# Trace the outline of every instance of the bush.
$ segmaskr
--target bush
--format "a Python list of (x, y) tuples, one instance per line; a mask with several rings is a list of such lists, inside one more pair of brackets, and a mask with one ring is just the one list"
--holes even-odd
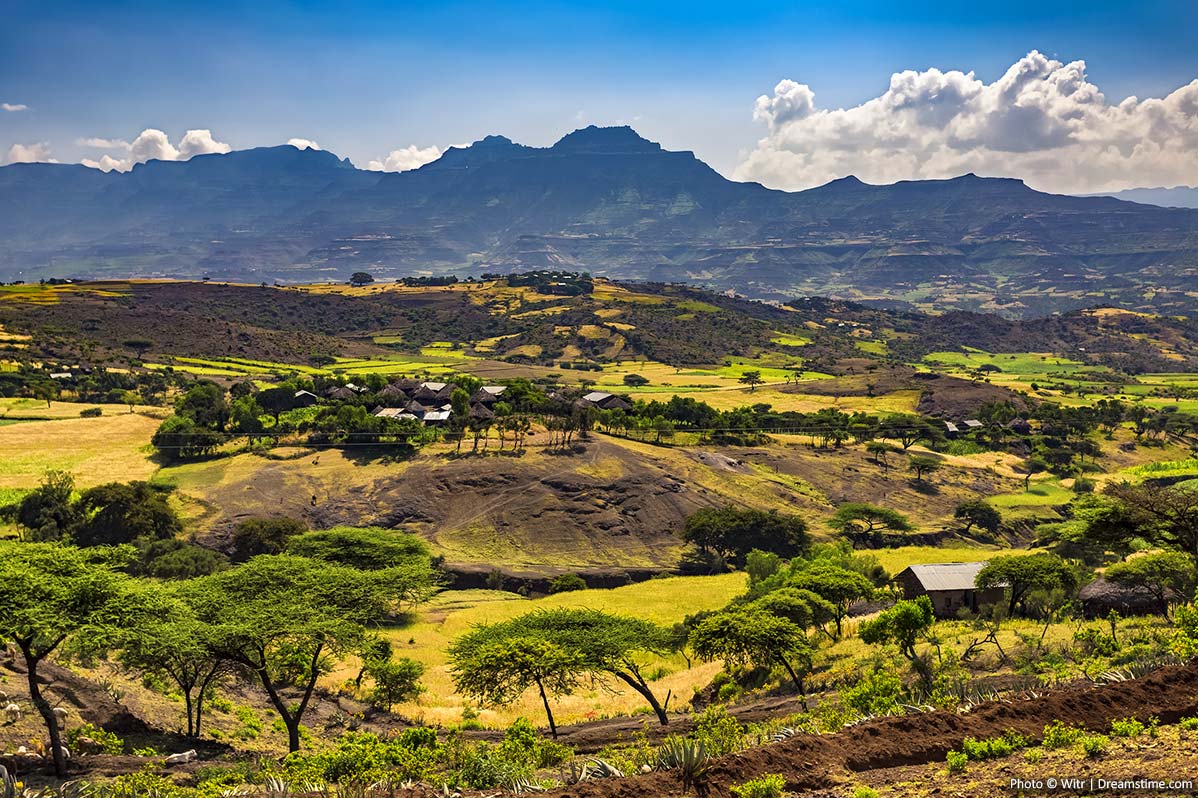
[(1068, 726), (1058, 719), (1044, 728), (1042, 744), (1045, 748), (1062, 748), (1072, 745), (1078, 741), (1084, 733), (1082, 729)]
[(898, 675), (892, 672), (878, 669), (866, 674), (856, 685), (840, 692), (840, 700), (846, 706), (864, 715), (884, 715), (897, 713), (900, 707), (898, 700), (902, 693), (902, 682)]
[(1080, 739), (1080, 747), (1087, 757), (1092, 758), (1099, 758), (1105, 753), (1110, 739), (1104, 735), (1086, 735)]
[(949, 773), (964, 773), (968, 764), (969, 758), (964, 752), (954, 751), (949, 751), (946, 756), (946, 760), (947, 768)]
[(587, 585), (583, 577), (577, 574), (570, 573), (557, 576), (550, 582), (549, 591), (552, 594), (583, 590), (587, 589)]
[(80, 417), (85, 418), (90, 418), (101, 417), (103, 414), (103, 409), (99, 407), (91, 407), (80, 411)]
[(733, 717), (728, 715), (724, 706), (712, 705), (695, 718), (693, 737), (703, 745), (710, 756), (720, 756), (738, 751), (743, 747), (744, 727)]
[(736, 798), (781, 798), (786, 782), (784, 776), (777, 774), (768, 774), (731, 788), (732, 795)]
[(1181, 730), (1190, 731), (1198, 731), (1198, 717), (1188, 717), (1180, 719), (1178, 725)]
[(972, 738), (966, 738), (962, 743), (962, 750), (967, 756), (969, 760), (981, 761), (982, 760), (1006, 757), (1016, 750), (1027, 747), (1030, 742), (1028, 738), (1014, 731), (1009, 731), (1001, 737), (979, 740)]
[[(68, 731), (66, 736), (68, 748), (77, 751), (85, 747), (89, 747), (96, 753), (110, 755), (119, 755), (124, 753), (124, 741), (116, 734), (105, 730), (91, 723), (85, 723)], [(94, 745), (84, 746), (79, 743), (83, 739), (89, 739)]]
[(858, 786), (853, 790), (852, 798), (879, 798), (879, 794), (876, 789), (866, 786)]
[(1140, 736), (1146, 729), (1145, 724), (1133, 718), (1125, 718), (1112, 721), (1111, 728), (1111, 736), (1118, 737), (1134, 738)]

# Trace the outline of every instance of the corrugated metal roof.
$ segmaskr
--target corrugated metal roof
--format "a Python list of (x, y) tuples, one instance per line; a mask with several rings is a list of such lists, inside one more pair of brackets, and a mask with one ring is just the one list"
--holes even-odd
[(977, 573), (987, 564), (983, 562), (970, 562), (968, 563), (951, 563), (912, 565), (907, 568), (927, 591), (974, 590)]
[(597, 391), (586, 394), (583, 399), (589, 402), (598, 402), (613, 396), (609, 393)]

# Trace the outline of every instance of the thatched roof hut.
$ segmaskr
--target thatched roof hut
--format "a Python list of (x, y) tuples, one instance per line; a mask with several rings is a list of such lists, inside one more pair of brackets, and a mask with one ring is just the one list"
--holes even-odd
[(1152, 592), (1145, 588), (1120, 585), (1099, 577), (1081, 590), (1078, 595), (1086, 618), (1098, 618), (1105, 617), (1113, 610), (1124, 616), (1141, 615), (1164, 614), (1166, 609)]

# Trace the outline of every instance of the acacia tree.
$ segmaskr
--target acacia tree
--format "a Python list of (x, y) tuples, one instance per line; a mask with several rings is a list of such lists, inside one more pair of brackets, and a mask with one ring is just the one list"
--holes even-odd
[(1077, 576), (1069, 563), (1057, 555), (1048, 552), (1028, 555), (1007, 555), (993, 558), (979, 571), (975, 579), (977, 589), (984, 590), (1002, 587), (1009, 591), (1008, 614), (1014, 614), (1017, 607), (1022, 606), (1032, 591), (1073, 590), (1077, 585)]
[(683, 539), (698, 546), (705, 553), (712, 551), (741, 566), (747, 553), (755, 549), (788, 557), (800, 555), (808, 548), (810, 542), (806, 524), (800, 516), (726, 506), (700, 509), (686, 519), (683, 530)]
[(987, 502), (981, 499), (972, 499), (958, 504), (954, 511), (954, 518), (964, 523), (963, 534), (968, 534), (975, 525), (992, 534), (997, 533), (1002, 524), (1002, 517), (1000, 512)]
[(158, 588), (151, 609), (144, 614), (139, 623), (125, 630), (117, 642), (120, 660), (126, 668), (168, 680), (178, 688), (184, 700), (187, 736), (197, 738), (201, 735), (204, 698), (221, 678), (231, 672), (232, 664), (221, 657), (214, 647), (214, 628), (200, 619), (187, 601), (188, 584), (175, 588)]
[(533, 636), (556, 644), (567, 650), (581, 654), (587, 672), (594, 678), (614, 677), (628, 685), (648, 702), (662, 726), (669, 724), (666, 710), (651, 689), (644, 674), (645, 660), (649, 656), (666, 654), (672, 649), (669, 631), (651, 622), (590, 609), (569, 609), (561, 608), (531, 613), (512, 620), (506, 626), (511, 634)]
[(502, 624), (477, 626), (454, 642), (449, 648), (450, 670), (457, 692), (487, 704), (505, 706), (516, 701), (528, 690), (535, 686), (542, 701), (552, 736), (556, 739), (557, 729), (548, 696), (569, 695), (583, 683), (588, 673), (588, 668), (581, 653), (569, 650), (555, 643), (533, 637), (510, 636)]
[(748, 610), (719, 612), (704, 619), (692, 630), (688, 641), (691, 648), (699, 658), (707, 661), (722, 659), (731, 664), (752, 664), (767, 667), (779, 665), (785, 669), (800, 694), (805, 694), (804, 676), (809, 673), (813, 663), (813, 651), (802, 629), (792, 621), (761, 611)]
[(1162, 545), (1183, 551), (1198, 564), (1198, 489), (1183, 485), (1160, 486), (1147, 483), (1135, 485), (1126, 482), (1109, 486), (1104, 492), (1119, 504), (1124, 512), (1142, 531), (1145, 536)]
[(760, 370), (748, 370), (743, 373), (738, 380), (739, 383), (749, 385), (750, 387), (750, 392), (755, 392), (755, 388), (759, 385), (764, 383)]
[(830, 564), (816, 562), (794, 574), (788, 579), (788, 584), (793, 587), (810, 591), (828, 602), (833, 608), (833, 620), (835, 624), (835, 639), (841, 639), (843, 619), (854, 602), (871, 598), (874, 593), (874, 586), (863, 574)]
[(943, 466), (943, 462), (941, 458), (929, 455), (911, 455), (908, 459), (908, 463), (909, 469), (915, 473), (917, 481), (922, 482), (925, 475), (939, 470)]
[[(320, 675), (330, 672), (337, 658), (360, 651), (369, 630), (397, 609), (400, 586), (389, 569), (370, 572), (290, 555), (262, 555), (241, 566), (192, 582), (191, 600), (200, 619), (213, 627), (213, 649), (219, 656), (235, 664), (260, 684), (286, 727), (290, 752), (300, 749), (300, 724)], [(287, 700), (297, 690), (299, 701), (293, 704)]]
[(828, 522), (830, 527), (841, 534), (862, 539), (874, 538), (884, 531), (903, 533), (912, 531), (914, 527), (906, 516), (894, 510), (866, 503), (856, 502), (846, 502), (838, 507), (836, 512)]
[(65, 776), (65, 759), (59, 727), (51, 706), (43, 692), (39, 665), (70, 638), (86, 638), (94, 645), (136, 618), (139, 604), (129, 578), (117, 570), (134, 560), (134, 552), (128, 547), (83, 550), (51, 543), (24, 543), (0, 542), (0, 640), (14, 642), (23, 657), (30, 699), (47, 727), (56, 776)]

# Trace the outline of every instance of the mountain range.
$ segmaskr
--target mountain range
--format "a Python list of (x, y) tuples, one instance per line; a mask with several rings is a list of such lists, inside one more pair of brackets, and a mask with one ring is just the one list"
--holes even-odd
[(784, 192), (726, 179), (689, 152), (667, 151), (627, 127), (586, 127), (545, 148), (527, 147), (497, 135), (450, 151), (419, 169), (398, 173), (364, 172), (331, 152), (282, 146), (139, 164), (128, 173), (102, 172), (79, 165), (15, 164), (0, 168), (0, 276), (8, 280), (59, 277), (148, 276), (254, 282), (340, 280), (361, 269), (383, 278), (417, 274), (470, 274), (549, 267), (574, 269), (621, 279), (691, 282), (767, 300), (818, 294), (939, 309), (993, 310), (1012, 316), (1031, 316), (1106, 303), (1153, 311), (1192, 312), (1198, 305), (1198, 210), (1159, 207), (1106, 197), (1074, 197), (1039, 193), (1018, 180), (965, 175), (954, 179), (869, 185), (850, 176), (804, 192)]
[(1169, 188), (1163, 187), (1141, 188), (1134, 188), (1108, 194), (1090, 196), (1109, 196), (1134, 202), (1150, 204), (1165, 207), (1198, 208), (1198, 187), (1177, 186)]

